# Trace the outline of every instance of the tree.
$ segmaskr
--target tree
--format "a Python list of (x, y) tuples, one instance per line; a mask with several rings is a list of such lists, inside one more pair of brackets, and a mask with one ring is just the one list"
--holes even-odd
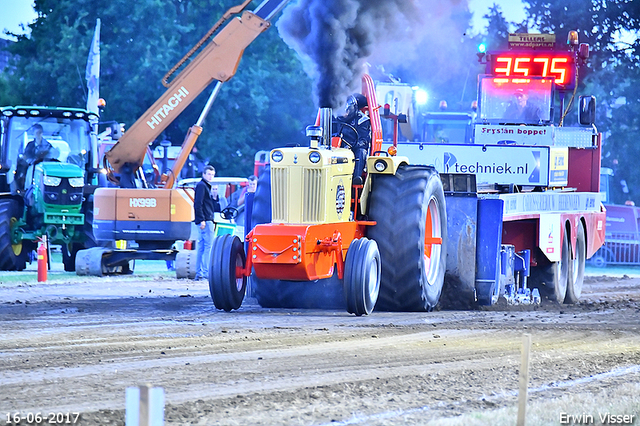
[(483, 16), (488, 22), (486, 29), (486, 38), (487, 48), (490, 50), (500, 50), (506, 48), (509, 32), (509, 26), (516, 25), (507, 21), (503, 15), (500, 6), (493, 4), (489, 9), (489, 13)]
[(619, 185), (614, 185), (617, 197), (613, 200), (620, 203), (627, 199), (638, 200), (640, 196), (640, 176), (636, 173), (637, 167), (635, 160), (640, 154), (640, 146), (636, 142), (640, 136), (640, 88), (637, 84), (640, 80), (640, 41), (638, 37), (640, 29), (640, 3), (621, 0), (611, 0), (604, 2), (585, 0), (569, 3), (559, 1), (527, 0), (527, 14), (534, 25), (540, 32), (552, 32), (557, 34), (559, 40), (566, 39), (569, 30), (579, 30), (580, 41), (589, 44), (591, 49), (588, 65), (581, 69), (581, 88), (583, 92), (595, 95), (598, 101), (597, 126), (605, 135), (602, 148), (603, 165), (614, 168), (616, 175), (614, 181), (626, 180), (629, 187), (629, 194), (623, 194)]

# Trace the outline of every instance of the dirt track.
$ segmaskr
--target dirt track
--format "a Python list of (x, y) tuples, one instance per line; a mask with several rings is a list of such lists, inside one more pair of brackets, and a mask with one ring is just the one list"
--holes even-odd
[[(6, 412), (79, 412), (82, 425), (124, 425), (124, 389), (146, 383), (165, 388), (165, 425), (343, 425), (348, 424), (385, 425), (426, 424), (435, 420), (516, 405), (522, 334), (532, 334), (529, 403), (552, 401), (568, 395), (600, 395), (640, 383), (640, 279), (600, 277), (587, 277), (581, 305), (571, 306), (544, 305), (538, 308), (501, 308), (483, 311), (446, 311), (400, 314), (380, 312), (359, 318), (340, 311), (264, 310), (249, 300), (238, 312), (226, 313), (214, 310), (204, 282), (172, 280), (166, 273), (141, 281), (133, 277), (92, 279), (89, 283), (0, 284), (0, 424), (6, 424)], [(570, 414), (589, 412), (590, 407), (575, 406)], [(551, 424), (560, 424), (560, 413), (550, 413)], [(640, 408), (622, 414), (639, 416)]]

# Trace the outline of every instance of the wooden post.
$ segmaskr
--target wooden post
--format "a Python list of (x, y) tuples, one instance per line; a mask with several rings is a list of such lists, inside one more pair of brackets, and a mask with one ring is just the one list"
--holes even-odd
[(126, 389), (126, 403), (125, 422), (126, 426), (164, 426), (164, 392), (162, 388), (153, 388), (147, 384), (135, 388), (131, 387)]
[(529, 362), (531, 342), (531, 334), (523, 334), (523, 342), (521, 356), (521, 365), (519, 373), (519, 398), (517, 422), (517, 426), (525, 426), (526, 420), (526, 410), (527, 396), (529, 377)]
[(150, 426), (149, 421), (149, 397), (150, 385), (143, 385), (139, 387), (140, 396), (139, 394), (139, 426)]

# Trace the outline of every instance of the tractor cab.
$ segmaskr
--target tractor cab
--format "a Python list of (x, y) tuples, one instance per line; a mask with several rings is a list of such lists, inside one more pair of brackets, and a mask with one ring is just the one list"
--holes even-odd
[(0, 107), (1, 138), (0, 161), (0, 193), (5, 194), (0, 199), (0, 221), (5, 220), (10, 229), (0, 230), (11, 237), (0, 241), (0, 255), (5, 256), (5, 261), (0, 263), (0, 269), (7, 270), (22, 269), (30, 251), (35, 247), (36, 241), (46, 235), (49, 243), (62, 245), (65, 270), (74, 270), (73, 245), (81, 245), (90, 239), (90, 225), (85, 227), (85, 198), (87, 173), (91, 173), (92, 137), (92, 121), (97, 121), (97, 116), (86, 111), (72, 108), (26, 107)]
[(553, 79), (542, 77), (531, 77), (527, 79), (508, 79), (491, 76), (480, 76), (480, 84), (479, 121), (485, 124), (505, 124), (548, 125), (553, 118), (553, 102), (555, 85)]
[[(2, 116), (3, 126), (6, 130), (3, 135), (2, 165), (8, 170), (5, 183), (13, 193), (25, 192), (33, 187), (34, 183), (46, 180), (47, 187), (61, 179), (72, 179), (68, 184), (73, 188), (84, 186), (84, 171), (88, 164), (91, 144), (90, 139), (90, 126), (87, 113), (81, 110), (61, 110), (48, 108), (18, 107), (16, 108), (2, 108)], [(46, 164), (51, 162), (59, 163), (53, 169)], [(72, 178), (79, 178), (77, 182)]]

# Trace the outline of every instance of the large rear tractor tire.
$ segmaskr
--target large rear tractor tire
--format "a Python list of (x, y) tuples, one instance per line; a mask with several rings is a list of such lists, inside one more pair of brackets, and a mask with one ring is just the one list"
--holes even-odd
[(557, 262), (551, 262), (545, 261), (532, 268), (529, 282), (533, 288), (538, 288), (541, 296), (545, 297), (550, 301), (562, 304), (566, 296), (571, 266), (570, 251), (566, 230), (561, 243), (561, 260)]
[[(254, 227), (257, 225), (271, 222), (271, 189), (270, 166), (267, 164), (259, 175), (256, 190), (254, 195), (251, 220), (251, 226)], [(277, 286), (279, 282), (278, 280), (259, 279), (253, 269), (250, 278), (259, 304), (264, 308), (279, 307), (278, 292)]]
[(14, 223), (21, 217), (20, 204), (14, 200), (7, 199), (0, 201), (0, 270), (9, 271), (20, 271), (25, 269), (28, 254), (27, 245), (22, 242), (15, 244), (12, 243), (12, 234), (11, 229)]
[(401, 165), (395, 175), (373, 175), (372, 189), (368, 213), (369, 219), (378, 222), (368, 231), (368, 237), (376, 241), (379, 249), (382, 262), (380, 292), (376, 309), (391, 311), (431, 311), (439, 301), (442, 291), (446, 266), (446, 255), (447, 223), (443, 188), (439, 175), (433, 167)]
[(353, 240), (347, 252), (345, 261), (344, 280), (344, 291), (347, 307), (347, 311), (358, 316), (365, 315), (369, 315), (373, 310), (379, 295), (381, 265), (380, 256), (376, 242), (363, 237), (359, 239)]
[(564, 302), (567, 304), (577, 304), (581, 296), (584, 280), (584, 276), (586, 260), (586, 236), (584, 228), (581, 223), (578, 227), (577, 232), (576, 249), (574, 258), (571, 263), (571, 268)]
[[(331, 278), (312, 281), (289, 281), (273, 279), (262, 279), (257, 277), (253, 270), (250, 279), (254, 289), (256, 299), (262, 308), (290, 308), (313, 309), (345, 309), (342, 284), (335, 273)], [(256, 192), (254, 196), (251, 221), (252, 228), (257, 225), (271, 222), (271, 187), (270, 168), (267, 164), (259, 176)]]
[(225, 234), (214, 238), (211, 251), (211, 259), (209, 277), (209, 286), (212, 299), (216, 308), (229, 312), (232, 310), (240, 308), (246, 291), (247, 278), (243, 273), (246, 261), (243, 245), (238, 237), (230, 234)]

